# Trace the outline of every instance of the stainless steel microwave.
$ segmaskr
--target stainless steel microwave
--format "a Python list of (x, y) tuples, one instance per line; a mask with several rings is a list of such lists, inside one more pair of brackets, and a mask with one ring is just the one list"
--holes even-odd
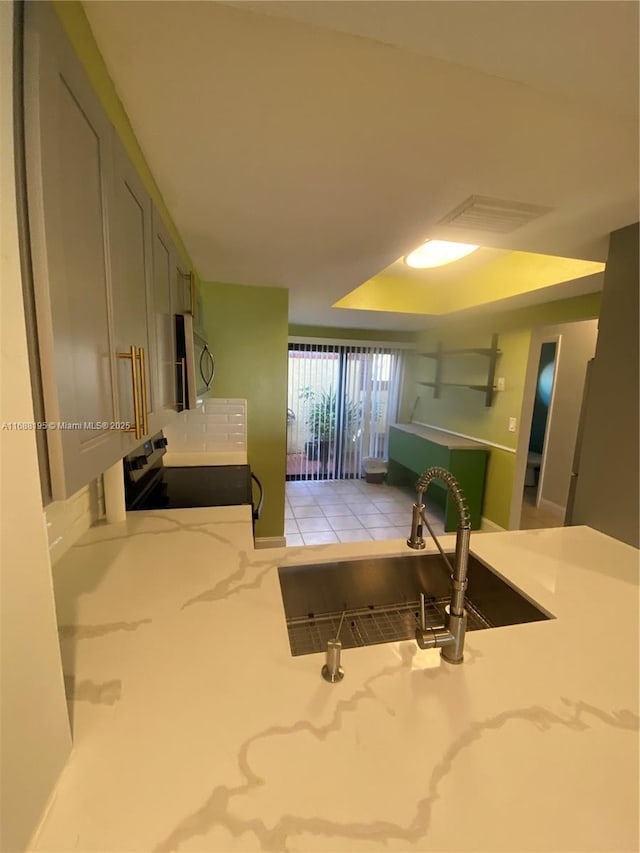
[(176, 380), (178, 404), (178, 411), (196, 408), (198, 399), (211, 390), (215, 372), (215, 361), (209, 345), (203, 331), (194, 326), (192, 314), (175, 314), (176, 336)]

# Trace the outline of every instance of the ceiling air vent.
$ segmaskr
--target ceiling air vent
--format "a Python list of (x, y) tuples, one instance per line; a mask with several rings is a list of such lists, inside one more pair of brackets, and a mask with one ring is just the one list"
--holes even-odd
[(474, 195), (470, 197), (440, 221), (442, 224), (475, 231), (488, 231), (498, 233), (508, 233), (520, 227), (549, 212), (550, 208)]

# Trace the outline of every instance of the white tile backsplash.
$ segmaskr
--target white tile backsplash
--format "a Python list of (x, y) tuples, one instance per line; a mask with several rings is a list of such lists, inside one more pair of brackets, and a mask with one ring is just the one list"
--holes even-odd
[(234, 442), (226, 440), (212, 440), (204, 442), (204, 451), (209, 452), (221, 452), (226, 450), (231, 451), (244, 451), (247, 445), (241, 441)]
[(228, 424), (208, 423), (205, 430), (207, 438), (214, 438), (217, 440), (230, 440), (235, 441), (244, 439), (245, 433), (244, 429), (233, 426)]
[(247, 439), (246, 416), (246, 400), (222, 398), (207, 398), (196, 409), (181, 413), (165, 428), (164, 433), (168, 441), (168, 449), (170, 453), (215, 452), (246, 450)]
[[(247, 453), (246, 399), (208, 398), (198, 408), (178, 414), (164, 430), (170, 453)], [(65, 501), (55, 501), (45, 508), (46, 523), (51, 560), (54, 564), (94, 522), (105, 516), (103, 487), (101, 477)], [(222, 460), (215, 464), (225, 464)]]

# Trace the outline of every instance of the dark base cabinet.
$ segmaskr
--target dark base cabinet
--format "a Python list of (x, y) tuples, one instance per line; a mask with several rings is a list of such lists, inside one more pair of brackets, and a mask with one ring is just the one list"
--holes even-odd
[[(400, 425), (390, 427), (389, 450), (389, 460), (387, 478), (388, 485), (405, 486), (415, 486), (417, 478), (429, 467), (438, 466), (449, 470), (460, 484), (469, 506), (472, 529), (480, 529), (481, 524), (486, 468), (490, 450), (484, 445), (438, 430), (413, 424)], [(433, 480), (429, 486), (427, 495), (445, 509), (445, 531), (451, 532), (456, 530), (458, 522), (456, 507), (443, 483)]]

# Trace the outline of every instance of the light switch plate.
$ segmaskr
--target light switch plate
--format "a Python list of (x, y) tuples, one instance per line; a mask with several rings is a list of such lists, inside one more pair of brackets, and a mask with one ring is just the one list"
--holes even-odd
[(500, 376), (497, 380), (497, 390), (502, 391), (506, 390), (505, 389), (505, 378)]
[(515, 432), (516, 430), (517, 420), (514, 416), (509, 418), (509, 423), (508, 428), (509, 432)]

